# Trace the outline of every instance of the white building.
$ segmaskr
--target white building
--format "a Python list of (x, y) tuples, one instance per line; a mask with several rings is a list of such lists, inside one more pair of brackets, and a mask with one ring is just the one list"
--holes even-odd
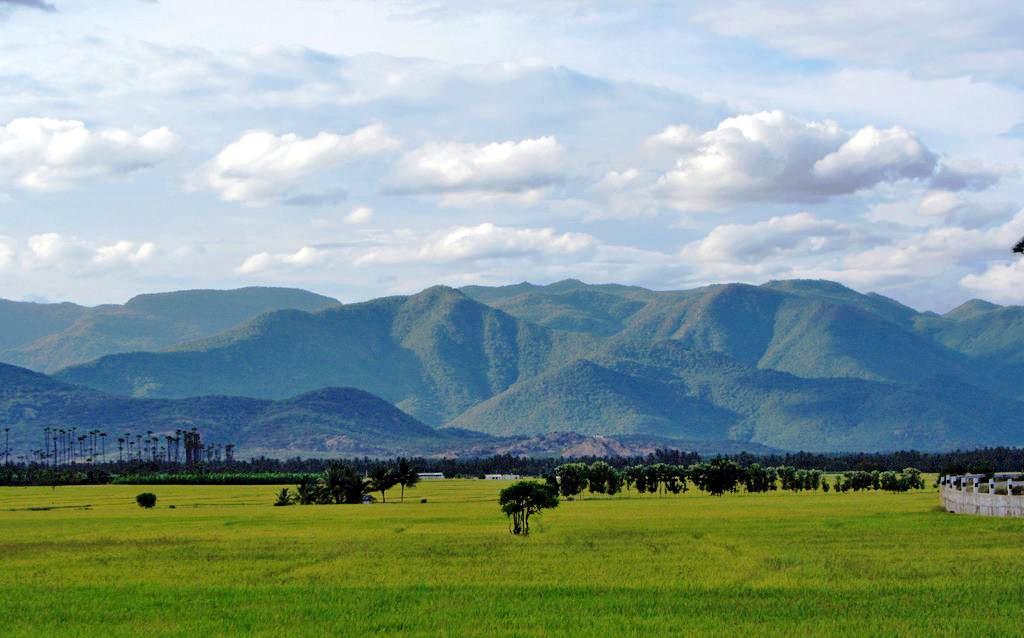
[(485, 480), (516, 480), (520, 479), (520, 475), (516, 474), (485, 474)]
[(419, 480), (437, 480), (445, 478), (442, 472), (423, 472), (418, 474)]

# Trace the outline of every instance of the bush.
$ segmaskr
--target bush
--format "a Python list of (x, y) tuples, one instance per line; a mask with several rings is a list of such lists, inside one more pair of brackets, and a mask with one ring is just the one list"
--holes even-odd
[(136, 497), (136, 501), (139, 506), (145, 509), (150, 509), (156, 506), (157, 496), (153, 493), (145, 492), (137, 495)]
[(273, 506), (289, 506), (295, 503), (296, 497), (297, 496), (291, 495), (289, 488), (282, 488), (278, 494)]

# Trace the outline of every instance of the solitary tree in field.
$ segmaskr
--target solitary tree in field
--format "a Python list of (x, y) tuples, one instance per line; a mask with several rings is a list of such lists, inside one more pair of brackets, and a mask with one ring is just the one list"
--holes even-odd
[(545, 509), (557, 507), (559, 502), (557, 493), (549, 486), (538, 482), (530, 481), (520, 481), (502, 490), (499, 497), (501, 508), (510, 521), (510, 532), (515, 535), (529, 535), (529, 518)]
[(398, 459), (398, 464), (397, 473), (398, 483), (401, 487), (401, 502), (404, 502), (404, 489), (409, 488), (413, 488), (420, 481), (419, 476), (417, 471), (405, 457)]
[(370, 467), (367, 473), (370, 491), (381, 492), (382, 502), (386, 502), (386, 491), (398, 484), (399, 478), (394, 468), (385, 464), (377, 464)]
[(157, 498), (155, 494), (148, 492), (137, 494), (136, 501), (139, 506), (145, 509), (150, 509), (156, 506)]

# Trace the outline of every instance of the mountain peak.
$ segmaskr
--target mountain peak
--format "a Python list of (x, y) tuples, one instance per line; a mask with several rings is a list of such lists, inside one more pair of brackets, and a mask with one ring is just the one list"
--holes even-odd
[(822, 279), (789, 279), (785, 280), (771, 280), (761, 285), (763, 287), (787, 291), (845, 293), (857, 293), (849, 287), (834, 281)]
[(973, 318), (985, 313), (1001, 308), (1003, 306), (979, 299), (971, 299), (944, 314), (943, 317), (950, 319), (960, 320)]
[(450, 286), (439, 284), (426, 288), (410, 297), (423, 296), (441, 296), (464, 297), (463, 293), (459, 290)]

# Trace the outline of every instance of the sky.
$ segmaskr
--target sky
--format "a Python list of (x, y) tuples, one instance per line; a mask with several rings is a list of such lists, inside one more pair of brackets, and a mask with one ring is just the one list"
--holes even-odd
[(302, 287), (348, 302), (417, 291), (432, 285), (548, 283), (567, 278), (678, 290), (713, 283), (820, 277), (893, 297), (918, 309), (943, 312), (975, 296), (1000, 303), (1024, 303), (1024, 266), (1009, 250), (1024, 232), (1024, 4), (1015, 2), (873, 1), (771, 2), (552, 2), (297, 0), (159, 0), (0, 0), (0, 298), (118, 304), (141, 292), (262, 285)]

